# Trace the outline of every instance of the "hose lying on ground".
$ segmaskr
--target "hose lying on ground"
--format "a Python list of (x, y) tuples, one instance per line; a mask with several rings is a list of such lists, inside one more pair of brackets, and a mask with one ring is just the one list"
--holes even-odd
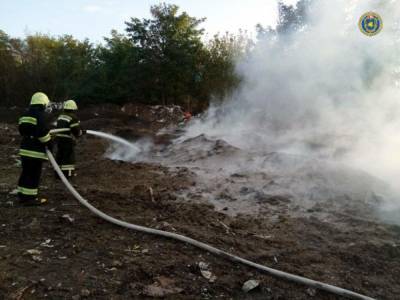
[(265, 272), (273, 276), (297, 283), (312, 287), (313, 288), (322, 290), (351, 299), (373, 300), (375, 299), (348, 290), (303, 277), (284, 272), (261, 265), (226, 252), (199, 241), (193, 239), (185, 236), (165, 231), (150, 228), (125, 222), (112, 217), (104, 213), (93, 206), (79, 194), (73, 186), (69, 182), (62, 172), (50, 151), (46, 150), (50, 162), (57, 173), (67, 188), (76, 199), (93, 213), (99, 217), (109, 222), (129, 229), (173, 239), (187, 243), (204, 250), (235, 262), (239, 262), (243, 264)]

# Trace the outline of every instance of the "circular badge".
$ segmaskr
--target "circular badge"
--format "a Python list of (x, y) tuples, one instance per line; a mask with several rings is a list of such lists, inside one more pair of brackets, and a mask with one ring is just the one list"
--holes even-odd
[(380, 15), (374, 12), (368, 12), (364, 14), (360, 17), (359, 23), (359, 27), (362, 33), (363, 33), (368, 36), (372, 36), (376, 35), (382, 30), (383, 26), (382, 17), (381, 19)]

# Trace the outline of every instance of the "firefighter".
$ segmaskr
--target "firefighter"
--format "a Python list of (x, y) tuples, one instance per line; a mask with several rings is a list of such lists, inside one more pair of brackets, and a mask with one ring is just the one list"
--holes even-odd
[(74, 150), (76, 142), (76, 138), (80, 137), (85, 131), (81, 130), (80, 126), (80, 122), (75, 113), (78, 109), (76, 102), (73, 100), (68, 100), (64, 102), (62, 114), (58, 117), (57, 122), (57, 129), (66, 129), (66, 132), (58, 133), (56, 135), (57, 151), (56, 156), (56, 160), (64, 174), (67, 178), (71, 178), (74, 174), (75, 168), (75, 152)]
[(29, 108), (19, 119), (19, 131), (22, 138), (19, 154), (21, 158), (22, 172), (19, 179), (17, 188), (18, 192), (18, 196), (21, 204), (28, 206), (39, 205), (46, 203), (47, 199), (38, 199), (38, 193), (43, 161), (47, 160), (46, 147), (48, 147), (51, 151), (51, 138), (48, 127), (45, 120), (45, 110), (49, 103), (50, 102), (46, 94), (38, 92), (32, 96)]

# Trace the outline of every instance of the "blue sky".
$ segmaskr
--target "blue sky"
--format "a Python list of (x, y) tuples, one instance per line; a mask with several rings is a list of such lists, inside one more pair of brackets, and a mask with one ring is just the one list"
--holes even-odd
[[(0, 0), (0, 29), (12, 36), (22, 37), (27, 34), (39, 32), (53, 35), (70, 34), (79, 39), (88, 38), (93, 42), (100, 42), (104, 36), (108, 36), (111, 29), (124, 30), (124, 22), (131, 17), (148, 18), (150, 6), (162, 2), (177, 4), (183, 10), (196, 17), (206, 17), (207, 19), (203, 26), (209, 34), (228, 31), (235, 32), (240, 28), (253, 32), (255, 24), (260, 23), (264, 25), (275, 24), (277, 15), (276, 0), (178, 0), (168, 1), (146, 0), (49, 0)], [(297, 0), (287, 0), (288, 3), (295, 3)]]

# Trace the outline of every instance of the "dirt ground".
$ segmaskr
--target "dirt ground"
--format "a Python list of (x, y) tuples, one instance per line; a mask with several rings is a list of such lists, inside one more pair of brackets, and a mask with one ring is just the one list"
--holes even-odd
[[(251, 268), (230, 262), (185, 244), (121, 228), (103, 221), (78, 204), (59, 181), (55, 179), (50, 166), (46, 163), (40, 192), (49, 199), (48, 205), (35, 208), (22, 207), (17, 204), (15, 195), (9, 194), (15, 187), (20, 170), (17, 164), (19, 137), (12, 117), (0, 124), (0, 282), (0, 299), (151, 299), (159, 297), (169, 299), (340, 299), (333, 295), (274, 278)], [(128, 163), (104, 158), (108, 143), (87, 135), (79, 141), (77, 151), (79, 174), (72, 182), (78, 191), (96, 207), (117, 218), (136, 224), (184, 234), (255, 262), (288, 272), (342, 287), (379, 299), (400, 299), (400, 227), (338, 213), (335, 217), (342, 218), (346, 226), (340, 226), (322, 221), (311, 214), (294, 217), (278, 213), (276, 218), (240, 214), (233, 216), (215, 211), (213, 206), (205, 201), (181, 201), (177, 196), (197, 183), (192, 171), (184, 167), (169, 168), (157, 163)], [(90, 129), (101, 129), (107, 132), (140, 137), (155, 136), (156, 131), (174, 120), (157, 122), (149, 118), (143, 118), (135, 109), (135, 115), (111, 108), (113, 112), (86, 110), (82, 112), (84, 126)], [(259, 286), (248, 293), (242, 291), (243, 283), (250, 279), (259, 280)], [(205, 279), (199, 267), (200, 262), (206, 263), (216, 280)], [(160, 137), (156, 140), (160, 143), (168, 141), (168, 136)]]

